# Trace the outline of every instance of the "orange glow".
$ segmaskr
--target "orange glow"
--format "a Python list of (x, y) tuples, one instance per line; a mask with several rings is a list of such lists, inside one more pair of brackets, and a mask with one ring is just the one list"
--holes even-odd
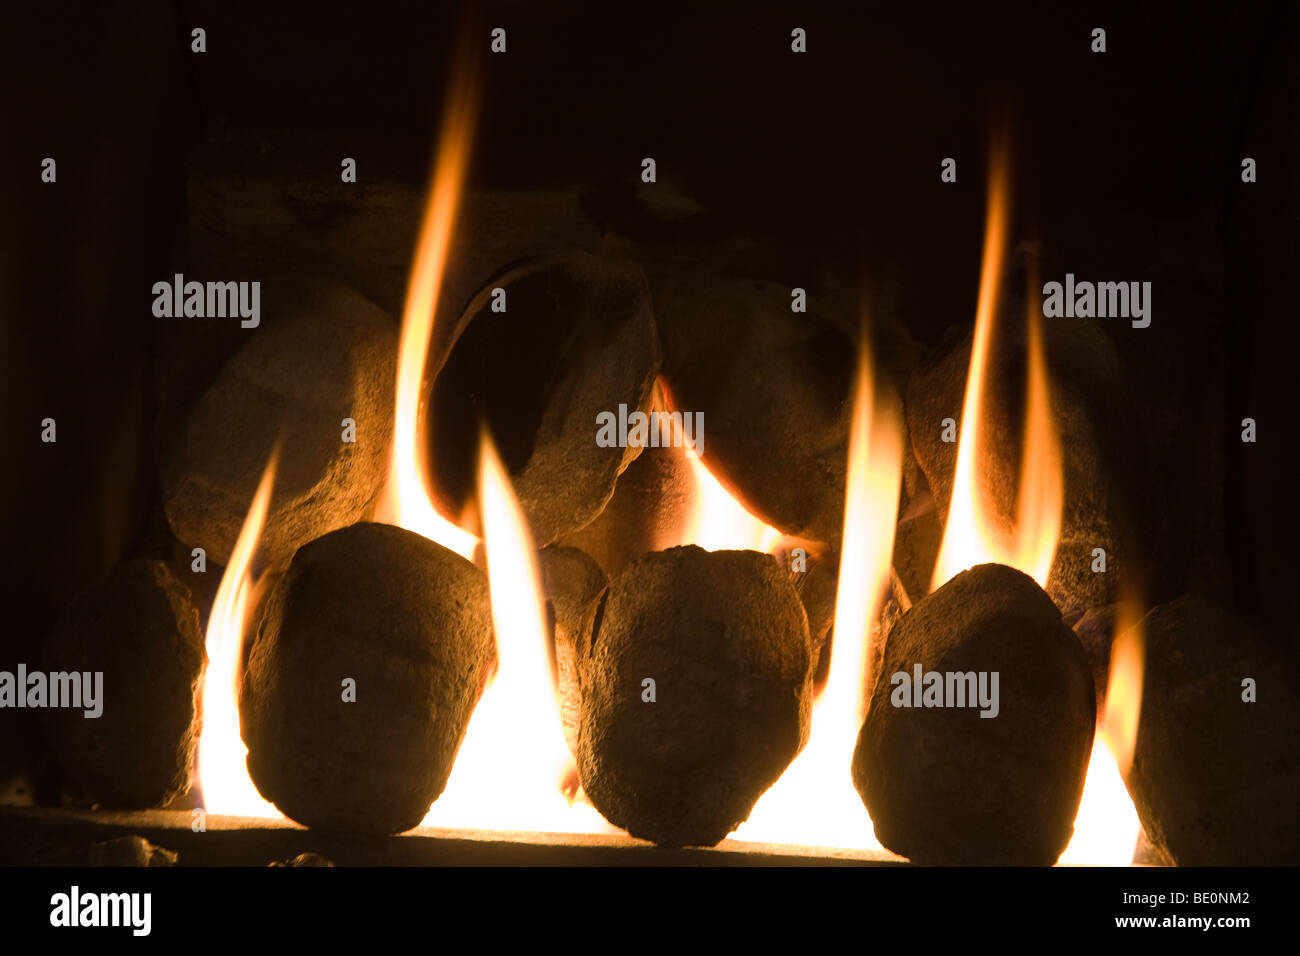
[(866, 708), (870, 634), (879, 614), (882, 593), (889, 578), (901, 478), (903, 432), (897, 401), (892, 394), (876, 396), (868, 344), (862, 336), (849, 445), (844, 523), (835, 615), (833, 651), (826, 688), (814, 707), (809, 743), (773, 787), (760, 800), (747, 820), (733, 835), (738, 840), (867, 849), (879, 849), (869, 815), (851, 780), (851, 758)]
[[(1041, 319), (1035, 297), (1030, 296), (1028, 335), (1028, 378), (1025, 432), (1017, 499), (1017, 550), (1012, 566), (1019, 568), (1045, 587), (1051, 570), (1060, 533), (1064, 498), (1063, 465), (1059, 437), (1052, 416), (1048, 387), (1046, 358)], [(1036, 281), (1031, 281), (1030, 289), (1037, 287)]]
[[(773, 554), (785, 543), (794, 541), (753, 515), (713, 476), (696, 451), (684, 443), (681, 423), (674, 420), (672, 424), (671, 439), (675, 447), (679, 446), (689, 464), (693, 483), (687, 517), (681, 535), (675, 540), (657, 542), (660, 549), (681, 545), (694, 544), (706, 550), (752, 550)], [(667, 385), (661, 379), (656, 382), (652, 398), (652, 412), (671, 411), (675, 408)]]
[(1029, 316), (1027, 412), (1019, 483), (1016, 521), (1010, 537), (995, 524), (983, 487), (986, 479), (979, 467), (985, 421), (983, 408), (1004, 255), (1008, 201), (1006, 160), (998, 154), (994, 159), (990, 181), (989, 207), (971, 358), (965, 392), (951, 501), (931, 587), (935, 590), (961, 571), (981, 563), (993, 562), (1015, 567), (1046, 586), (1059, 536), (1063, 494), (1063, 477), (1059, 441), (1052, 419), (1040, 318), (1032, 305)]
[(1109, 678), (1102, 725), (1115, 754), (1120, 773), (1126, 774), (1130, 768), (1139, 724), (1144, 673), (1145, 644), (1138, 603), (1126, 600), (1119, 605), (1111, 651)]
[(206, 813), (278, 818), (283, 815), (259, 794), (247, 773), (247, 750), (241, 737), (238, 707), (238, 694), (246, 612), (252, 584), (249, 569), (269, 506), (278, 457), (278, 448), (271, 454), (225, 570), (210, 613), (205, 640), (208, 659), (203, 691), (203, 721), (199, 747), (198, 775)]
[(690, 516), (683, 537), (684, 543), (695, 544), (707, 550), (753, 550), (772, 554), (782, 540), (781, 533), (754, 516), (735, 499), (710, 472), (694, 450), (684, 446), (683, 451), (690, 464), (694, 486)]
[(404, 309), (398, 361), (392, 461), (388, 483), (376, 509), (375, 520), (392, 523), (420, 534), (470, 559), (479, 540), (436, 512), (427, 493), (427, 468), (419, 428), (426, 362), (450, 243), (463, 188), (473, 128), (474, 96), (469, 86), (458, 85), (449, 99), (437, 157), (432, 186), (416, 250)]
[(499, 661), (497, 673), (476, 707), (444, 793), (437, 799), (423, 822), (427, 826), (549, 832), (616, 832), (590, 805), (568, 802), (561, 792), (562, 784), (573, 765), (563, 734), (559, 710), (552, 687), (547, 649), (549, 634), (534, 546), (525, 518), (494, 445), (485, 430), (482, 438), (478, 482), (478, 500), (483, 525), (493, 621)]
[(1139, 720), (1144, 662), (1144, 643), (1135, 601), (1124, 601), (1119, 606), (1111, 652), (1109, 680), (1105, 706), (1099, 724), (1073, 839), (1060, 860), (1065, 863), (1109, 865), (1130, 863), (1141, 827), (1138, 816), (1123, 780), (1131, 763)]

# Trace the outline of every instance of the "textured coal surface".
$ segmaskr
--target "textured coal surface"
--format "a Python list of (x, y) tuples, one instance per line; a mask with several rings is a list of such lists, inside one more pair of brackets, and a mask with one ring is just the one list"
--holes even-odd
[[(416, 826), (443, 790), (472, 711), (496, 662), (486, 576), (462, 557), (414, 533), (393, 526), (362, 523), (327, 535), (299, 550), (269, 601), (250, 658), (240, 697), (241, 729), (248, 748), (248, 770), (259, 791), (291, 818), (314, 828), (360, 834), (390, 834)], [(342, 682), (355, 680), (355, 702), (343, 701)]]
[[(1145, 640), (1146, 668), (1134, 760), (1126, 781), (1148, 837), (1169, 862), (1179, 865), (1294, 865), (1300, 862), (1300, 834), (1295, 825), (1300, 798), (1300, 677), (1293, 662), (1260, 624), (1195, 594), (1152, 609), (1139, 625)], [(1245, 702), (1245, 679), (1256, 681), (1256, 701)]]
[[(1082, 647), (1047, 594), (1030, 577), (1002, 565), (981, 565), (960, 574), (903, 614), (887, 637), (870, 704), (853, 757), (853, 777), (883, 845), (917, 863), (928, 865), (973, 864), (1051, 865), (1071, 839), (1091, 749), (1096, 714), (1092, 679)], [(995, 717), (983, 718), (979, 707), (894, 707), (892, 674), (902, 671), (911, 678), (918, 662), (925, 672), (999, 672), (999, 710)]]
[[(786, 573), (771, 556), (749, 551), (708, 552), (693, 546), (646, 554), (609, 585), (597, 609), (589, 642), (581, 648), (582, 709), (578, 756), (582, 784), (593, 804), (612, 822), (635, 835), (666, 846), (715, 845), (747, 817), (758, 797), (774, 782), (807, 740), (811, 699), (811, 655), (805, 614)], [(655, 700), (648, 702), (645, 680), (654, 680)]]

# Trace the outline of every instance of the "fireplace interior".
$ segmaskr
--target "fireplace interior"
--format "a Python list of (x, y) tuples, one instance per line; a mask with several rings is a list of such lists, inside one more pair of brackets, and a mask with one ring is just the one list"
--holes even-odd
[(782, 3), (631, 19), (616, 5), (371, 5), (340, 16), (298, 3), (259, 7), (189, 0), (127, 9), (49, 5), (28, 13), (29, 110), (14, 135), (5, 244), (5, 627), (0, 635), (0, 862), (9, 865), (1295, 864), (1300, 861), (1300, 688), (1292, 444), (1300, 23), (1293, 4), (1217, 21), (1125, 7), (797, 11)]

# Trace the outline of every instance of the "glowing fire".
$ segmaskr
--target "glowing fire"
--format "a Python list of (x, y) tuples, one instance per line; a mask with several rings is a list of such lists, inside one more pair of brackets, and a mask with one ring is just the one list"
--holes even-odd
[(1138, 622), (1135, 602), (1122, 602), (1115, 626), (1105, 707), (1096, 736), (1081, 806), (1075, 825), (1075, 835), (1059, 862), (1079, 864), (1117, 865), (1130, 862), (1140, 829), (1140, 822), (1123, 781), (1131, 762), (1139, 718), (1144, 667), (1144, 644)]
[(1111, 650), (1109, 679), (1102, 724), (1113, 748), (1120, 772), (1126, 774), (1131, 764), (1137, 735), (1144, 675), (1144, 635), (1140, 627), (1139, 603), (1129, 600), (1120, 604), (1115, 625), (1115, 633)]
[(810, 742), (735, 833), (735, 839), (848, 848), (879, 849), (869, 816), (852, 782), (850, 766), (857, 735), (866, 712), (870, 631), (878, 615), (882, 593), (889, 576), (901, 477), (902, 429), (895, 398), (875, 396), (870, 356), (864, 333), (859, 356), (849, 448), (843, 534), (834, 625), (834, 640), (827, 684), (813, 711)]
[(683, 448), (685, 455), (690, 464), (693, 482), (692, 509), (683, 537), (684, 543), (691, 543), (708, 550), (753, 550), (770, 553), (776, 550), (782, 539), (781, 533), (754, 516), (737, 501), (710, 472), (695, 451), (689, 448)]
[(209, 659), (203, 683), (203, 721), (199, 747), (198, 775), (206, 812), (255, 817), (281, 817), (280, 811), (260, 796), (248, 775), (246, 762), (247, 750), (241, 738), (238, 708), (238, 686), (242, 655), (245, 619), (252, 583), (249, 569), (268, 509), (278, 457), (278, 448), (270, 457), (220, 583), (209, 618), (205, 641)]
[[(994, 519), (979, 468), (982, 433), (987, 424), (983, 409), (1003, 261), (1008, 203), (1007, 166), (1004, 155), (996, 154), (991, 167), (988, 211), (974, 336), (965, 393), (951, 501), (931, 588), (935, 590), (961, 571), (980, 563), (995, 562), (1018, 568), (1046, 587), (1059, 537), (1064, 495), (1064, 479), (1059, 437), (1053, 425), (1041, 321), (1036, 309), (1029, 309), (1027, 409), (1014, 525), (1006, 532)], [(1060, 862), (1122, 865), (1130, 863), (1140, 825), (1109, 745), (1112, 735), (1102, 732), (1095, 739), (1073, 837)]]
[[(684, 442), (681, 422), (673, 419), (670, 425), (670, 438), (675, 446), (680, 446), (689, 464), (693, 486), (691, 490), (689, 511), (680, 536), (676, 539), (657, 542), (660, 549), (679, 545), (694, 544), (706, 550), (754, 550), (766, 553), (774, 553), (785, 539), (780, 532), (751, 514), (713, 475), (695, 450)], [(652, 397), (652, 412), (670, 412), (675, 407), (667, 384), (661, 379), (656, 382)]]
[(561, 787), (572, 766), (551, 681), (547, 649), (549, 635), (535, 553), (526, 520), (493, 443), (485, 431), (481, 445), (478, 485), (479, 505), (483, 525), (493, 620), (499, 660), (497, 673), (475, 710), (444, 793), (433, 805), (423, 825), (456, 828), (470, 827), (551, 832), (607, 832), (613, 830), (591, 806), (567, 801)]
[[(533, 542), (507, 473), (486, 429), (481, 440), (477, 490), (499, 666), (471, 719), (446, 789), (423, 820), (426, 826), (558, 832), (616, 832), (592, 807), (565, 799), (561, 786), (573, 775), (551, 679), (548, 628)], [(833, 654), (827, 686), (814, 708), (809, 744), (735, 834), (735, 839), (854, 848), (877, 848), (870, 819), (850, 780), (850, 759), (864, 713), (870, 636), (890, 567), (901, 474), (903, 432), (895, 395), (875, 385), (868, 343), (863, 335), (854, 398)], [(952, 497), (933, 585), (978, 562), (996, 561), (1020, 568), (1045, 584), (1059, 536), (1063, 490), (1059, 440), (1052, 421), (1041, 329), (1033, 315), (1029, 332), (1028, 402), (1015, 525), (1010, 537), (992, 521), (982, 497), (977, 455), (1005, 229), (1006, 191), (1000, 166), (993, 177), (975, 332)], [(390, 476), (375, 514), (472, 559), (480, 541), (438, 513), (430, 500), (420, 431), (421, 399), (436, 310), (467, 167), (474, 102), (467, 87), (457, 87), (450, 100), (404, 309), (395, 398), (395, 430)], [(249, 567), (268, 507), (276, 465), (271, 456), (223, 578), (210, 618), (199, 772), (208, 812), (274, 817), (281, 815), (257, 793), (247, 775), (236, 705), (244, 619), (250, 599)], [(1141, 636), (1116, 639), (1108, 704), (1091, 762), (1074, 838), (1062, 861), (1128, 863), (1138, 823), (1119, 774), (1131, 758), (1142, 683)], [(696, 490), (683, 544), (773, 552), (784, 541), (778, 532), (750, 514), (712, 475), (694, 452), (687, 448)], [(667, 393), (659, 390), (657, 408), (669, 408)]]
[(959, 572), (980, 563), (995, 562), (1018, 568), (1045, 587), (1052, 564), (1059, 535), (1063, 495), (1063, 482), (1059, 440), (1052, 422), (1040, 318), (1032, 306), (1029, 313), (1028, 386), (1026, 425), (1019, 481), (1016, 522), (1010, 538), (992, 521), (978, 468), (984, 417), (982, 413), (1005, 243), (1006, 207), (1005, 163), (995, 162), (990, 185), (989, 208), (970, 367), (966, 384), (951, 502), (932, 582), (933, 591)]

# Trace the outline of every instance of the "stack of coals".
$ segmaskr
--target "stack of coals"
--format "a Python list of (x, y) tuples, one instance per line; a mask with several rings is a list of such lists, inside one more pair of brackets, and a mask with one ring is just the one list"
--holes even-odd
[[(707, 222), (661, 222), (634, 240), (586, 215), (572, 191), (529, 196), (470, 191), (449, 257), (427, 372), (419, 437), (437, 510), (471, 520), (482, 425), (496, 442), (539, 555), (564, 731), (588, 799), (609, 821), (661, 846), (714, 845), (735, 829), (808, 741), (811, 702), (833, 653), (857, 325), (846, 281), (760, 237), (710, 234)], [(257, 328), (207, 318), (161, 326), (155, 432), (160, 499), (153, 557), (123, 563), (71, 602), (46, 645), (50, 668), (103, 673), (105, 708), (99, 720), (54, 710), (48, 728), (78, 801), (135, 807), (161, 805), (186, 790), (192, 775), (204, 654), (199, 627), (272, 451), (281, 448), (273, 493), (254, 559), (264, 590), (251, 596), (239, 705), (249, 773), (258, 790), (292, 819), (317, 829), (377, 836), (415, 827), (442, 792), (496, 658), (487, 576), (477, 565), (408, 530), (371, 522), (391, 466), (398, 322), (422, 194), (381, 179), (336, 211), (326, 190), (280, 190), (281, 174), (302, 159), (291, 144), (241, 134), (223, 146), (209, 144), (192, 168), (191, 266), (201, 271), (268, 274)], [(886, 307), (872, 314), (878, 378), (905, 394), (907, 435), (889, 595), (872, 631), (869, 702), (850, 769), (883, 845), (919, 863), (1054, 863), (1070, 839), (1088, 764), (1121, 580), (1142, 563), (1127, 476), (1141, 472), (1127, 380), (1112, 340), (1089, 324), (1054, 325), (1045, 333), (1053, 413), (1064, 452), (1064, 513), (1056, 561), (1045, 589), (1012, 568), (981, 564), (928, 594), (952, 485), (957, 443), (945, 439), (945, 419), (961, 420), (971, 335), (952, 332), (926, 358)], [(1143, 623), (1149, 661), (1130, 787), (1150, 841), (1174, 863), (1279, 862), (1298, 856), (1289, 818), (1300, 784), (1293, 674), (1264, 632), (1215, 605), (1189, 598), (1152, 610)], [(680, 546), (697, 490), (681, 438), (695, 442), (704, 464), (752, 515), (809, 546), (801, 558)], [(1014, 513), (1023, 340), (994, 351), (986, 461), (996, 520)], [(624, 434), (602, 441), (600, 421), (652, 411), (659, 380), (676, 410), (708, 424), (644, 448)]]

